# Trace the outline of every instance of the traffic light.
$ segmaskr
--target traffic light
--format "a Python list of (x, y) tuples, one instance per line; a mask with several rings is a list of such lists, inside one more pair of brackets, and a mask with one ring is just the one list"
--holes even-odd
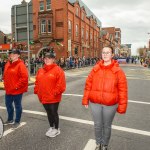
[(78, 47), (75, 47), (75, 54), (78, 54)]

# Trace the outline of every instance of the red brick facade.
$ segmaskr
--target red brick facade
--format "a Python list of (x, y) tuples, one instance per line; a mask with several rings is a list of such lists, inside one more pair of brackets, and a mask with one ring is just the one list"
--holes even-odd
[(102, 30), (104, 33), (104, 34), (101, 38), (101, 40), (102, 46), (111, 45), (115, 50), (115, 54), (119, 54), (119, 50), (121, 47), (121, 32), (120, 28), (110, 27), (104, 27), (106, 28), (102, 28)]
[[(85, 56), (88, 57), (92, 57), (99, 56), (99, 50), (100, 52), (99, 45), (99, 41), (100, 29), (97, 25), (97, 23), (95, 19), (93, 19), (92, 15), (91, 17), (87, 17), (86, 14), (84, 7), (80, 7), (80, 5), (77, 1), (74, 5), (70, 5), (72, 4), (68, 3), (68, 27), (69, 25), (69, 20), (71, 23), (71, 32), (69, 33), (68, 34), (69, 39), (71, 39), (71, 50), (69, 50), (69, 54), (75, 55), (75, 48), (78, 48), (78, 55), (81, 57)], [(78, 29), (78, 36), (77, 33), (77, 27)]]
[[(47, 8), (46, 0), (42, 0), (38, 1), (36, 0), (32, 0), (33, 6), (33, 33), (34, 43), (31, 47), (31, 49), (32, 53), (37, 55), (40, 50), (44, 47), (48, 46), (53, 47), (57, 54), (58, 58), (62, 57), (66, 57), (76, 55), (80, 57), (86, 56), (87, 57), (92, 57), (99, 56), (100, 51), (99, 40), (100, 31), (100, 27), (98, 27), (96, 20), (92, 16), (88, 17), (86, 16), (86, 12), (83, 6), (82, 8), (78, 2), (76, 2), (73, 4), (69, 3), (68, 0), (61, 0), (57, 1), (55, 0), (51, 0), (51, 9), (47, 10), (46, 6)], [(46, 20), (45, 24), (46, 30), (47, 31), (41, 32), (42, 25), (41, 25), (43, 20)], [(39, 11), (40, 5), (40, 3), (44, 3), (44, 6), (43, 11)], [(51, 32), (48, 32), (49, 28), (48, 22), (49, 20), (52, 25), (51, 26)], [(71, 25), (71, 30), (70, 28)]]

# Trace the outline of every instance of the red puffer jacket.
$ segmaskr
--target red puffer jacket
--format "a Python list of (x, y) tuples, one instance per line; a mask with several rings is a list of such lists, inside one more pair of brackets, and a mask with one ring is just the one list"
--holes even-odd
[(118, 109), (116, 110), (120, 113), (124, 113), (126, 112), (128, 96), (127, 87), (127, 82), (126, 77), (124, 73), (119, 66), (117, 61), (113, 60), (112, 59), (112, 63), (110, 65), (106, 66), (103, 65), (103, 60), (94, 66), (86, 81), (83, 99), (82, 100), (82, 104), (84, 105), (88, 105), (89, 101), (89, 100), (93, 103), (97, 103), (109, 106), (113, 105), (118, 104)]
[(6, 91), (6, 94), (17, 95), (17, 94), (21, 94), (25, 92), (27, 92), (28, 86), (28, 72), (26, 67), (23, 61), (19, 59), (18, 60), (12, 63), (9, 61), (7, 62), (5, 66), (3, 80), (4, 78), (4, 87)]
[(38, 70), (36, 77), (36, 80), (35, 84), (34, 93), (37, 94), (39, 99), (42, 104), (53, 103), (60, 102), (61, 100), (62, 93), (64, 92), (66, 88), (66, 84), (64, 72), (60, 67), (55, 64), (51, 64), (53, 65), (44, 65), (44, 67)]

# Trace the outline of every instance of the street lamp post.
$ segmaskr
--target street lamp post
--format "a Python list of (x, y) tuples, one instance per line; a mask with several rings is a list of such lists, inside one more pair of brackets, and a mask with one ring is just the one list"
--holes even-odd
[(31, 68), (30, 63), (30, 41), (29, 43), (30, 39), (30, 35), (29, 31), (30, 33), (29, 28), (29, 7), (27, 2), (27, 40), (28, 54), (28, 69), (29, 81), (30, 79), (30, 66)]
[[(148, 42), (149, 52), (150, 50), (150, 38)], [(150, 35), (149, 31), (147, 34)]]

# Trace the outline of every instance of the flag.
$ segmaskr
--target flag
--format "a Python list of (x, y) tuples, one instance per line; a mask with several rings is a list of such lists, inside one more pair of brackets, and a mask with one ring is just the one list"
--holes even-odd
[(56, 45), (64, 47), (63, 46), (63, 44), (59, 42), (55, 41)]
[(35, 43), (32, 41), (30, 41), (29, 44), (32, 45)]

